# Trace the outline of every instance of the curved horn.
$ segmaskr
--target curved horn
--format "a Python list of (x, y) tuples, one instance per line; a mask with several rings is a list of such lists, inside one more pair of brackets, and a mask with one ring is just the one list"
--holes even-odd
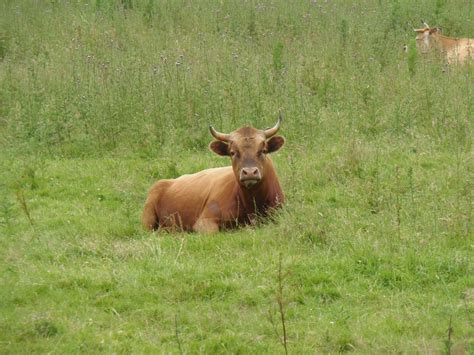
[(423, 25), (428, 28), (430, 28), (430, 27), (426, 22), (422, 20)]
[(230, 134), (227, 134), (216, 131), (212, 125), (210, 125), (209, 128), (210, 132), (214, 138), (215, 138), (220, 141), (227, 142), (230, 140)]
[(265, 129), (264, 132), (266, 138), (270, 138), (271, 137), (277, 133), (280, 127), (281, 123), (283, 119), (281, 112), (280, 112), (278, 120), (275, 126), (271, 128)]

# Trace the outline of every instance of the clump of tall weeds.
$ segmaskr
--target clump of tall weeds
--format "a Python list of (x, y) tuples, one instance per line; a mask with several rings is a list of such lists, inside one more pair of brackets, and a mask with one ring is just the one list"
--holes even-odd
[(278, 338), (285, 351), (285, 354), (288, 354), (288, 341), (286, 316), (285, 312), (286, 312), (285, 306), (286, 304), (283, 292), (285, 275), (282, 270), (282, 253), (280, 253), (279, 256), (277, 276), (277, 287), (276, 300), (278, 307), (278, 312), (281, 328), (281, 335), (277, 328), (276, 322), (274, 318), (272, 310), (269, 310), (268, 316), (276, 335)]

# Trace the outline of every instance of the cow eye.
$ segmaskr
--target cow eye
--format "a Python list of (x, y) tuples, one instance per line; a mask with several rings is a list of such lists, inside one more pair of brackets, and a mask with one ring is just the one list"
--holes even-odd
[(231, 157), (233, 157), (237, 154), (236, 153), (235, 151), (231, 151), (230, 154)]

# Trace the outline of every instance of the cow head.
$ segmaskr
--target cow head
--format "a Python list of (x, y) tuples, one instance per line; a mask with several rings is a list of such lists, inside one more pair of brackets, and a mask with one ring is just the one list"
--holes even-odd
[(441, 29), (436, 27), (432, 28), (430, 28), (428, 24), (426, 22), (422, 21), (424, 27), (420, 29), (413, 29), (417, 34), (416, 38), (417, 46), (420, 50), (423, 54), (424, 53), (428, 52), (432, 45), (430, 39), (438, 34), (441, 33)]
[(231, 156), (232, 165), (236, 178), (240, 185), (246, 189), (250, 189), (258, 185), (264, 179), (268, 160), (267, 154), (277, 151), (282, 147), (285, 141), (283, 137), (275, 135), (279, 129), (282, 121), (281, 114), (278, 121), (274, 127), (263, 130), (256, 129), (251, 127), (243, 127), (228, 134), (218, 132), (210, 125), (210, 131), (212, 135), (216, 140), (210, 143), (210, 149), (218, 155), (227, 156)]

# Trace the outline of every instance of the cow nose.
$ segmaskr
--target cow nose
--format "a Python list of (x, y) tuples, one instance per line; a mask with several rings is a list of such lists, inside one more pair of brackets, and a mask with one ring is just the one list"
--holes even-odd
[(255, 179), (259, 180), (260, 178), (260, 172), (258, 168), (256, 167), (252, 167), (248, 168), (242, 168), (241, 175), (241, 180), (243, 179), (248, 180)]
[(261, 179), (261, 175), (259, 169), (256, 167), (246, 167), (241, 169), (240, 177), (240, 181), (247, 187), (253, 186), (254, 185)]

